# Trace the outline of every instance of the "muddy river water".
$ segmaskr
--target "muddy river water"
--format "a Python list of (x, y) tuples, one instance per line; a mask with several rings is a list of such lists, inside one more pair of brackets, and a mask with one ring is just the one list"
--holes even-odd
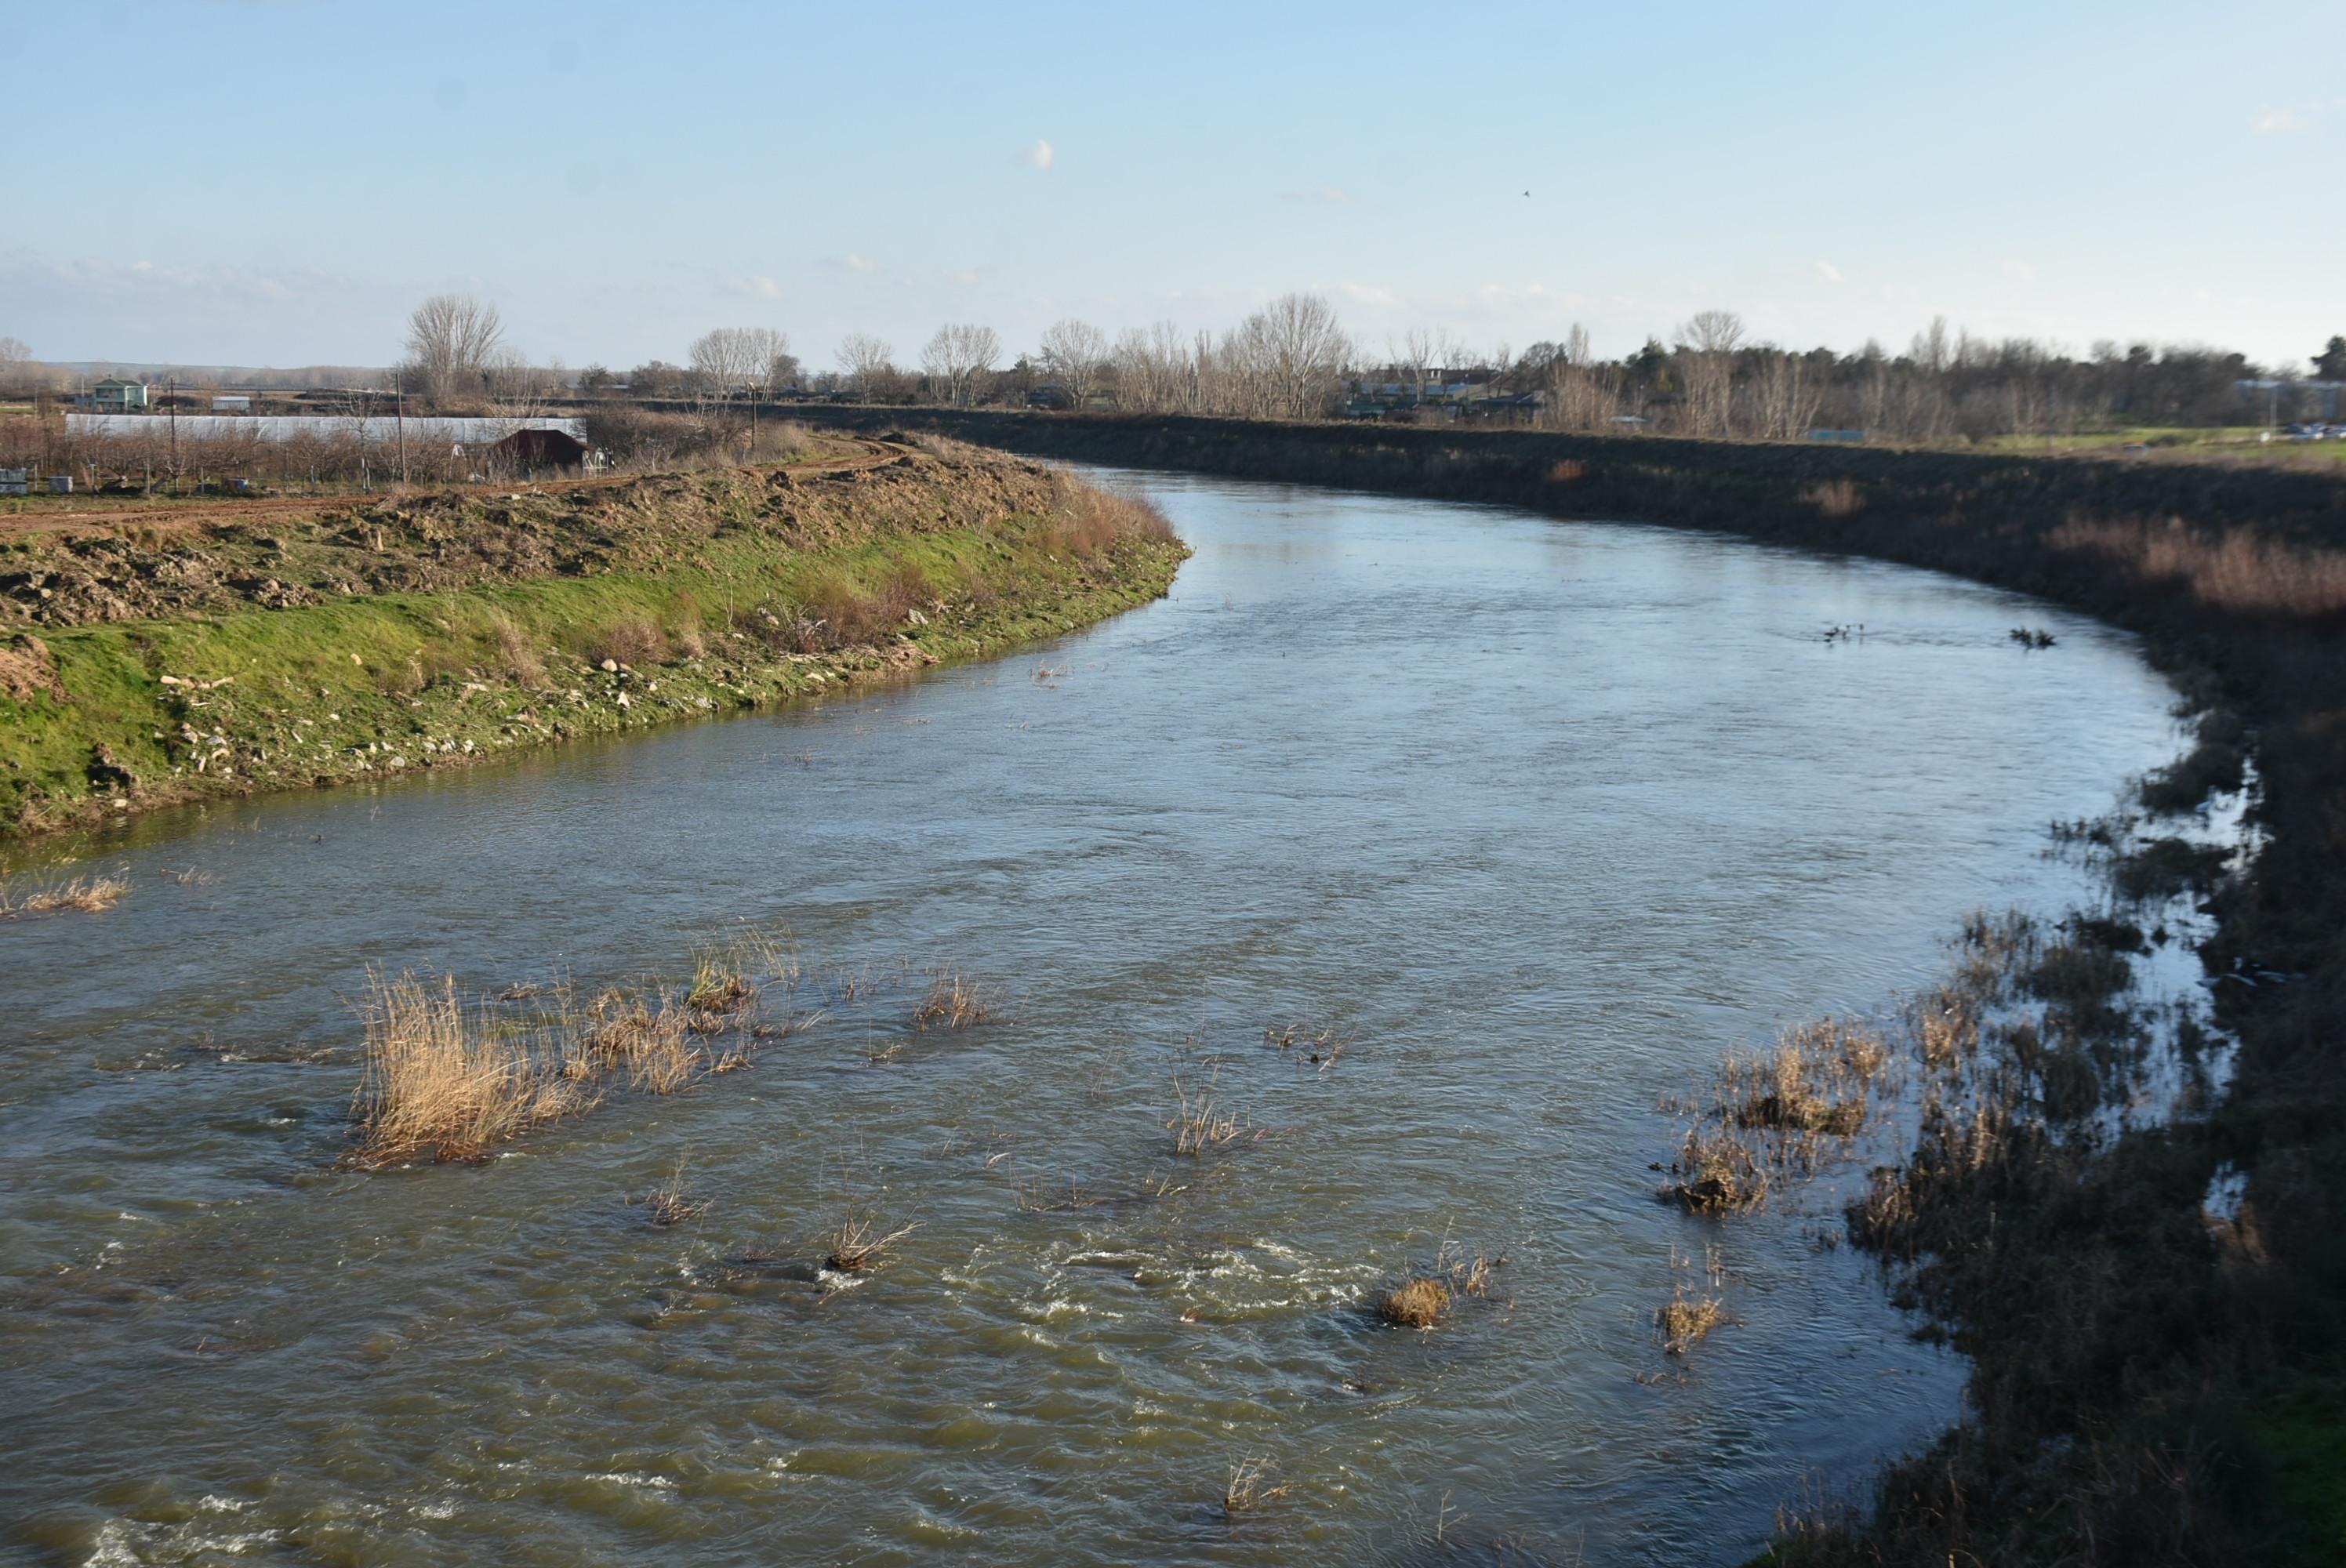
[[(1933, 973), (1963, 911), (2063, 905), (2082, 874), (2045, 853), (2047, 823), (2106, 809), (2126, 778), (2173, 754), (2172, 694), (2121, 635), (2009, 595), (1931, 575), (1658, 529), (1185, 477), (1134, 474), (1198, 549), (1168, 599), (1052, 647), (873, 695), (432, 778), (159, 818), (79, 854), (134, 884), (117, 909), (0, 924), (0, 1551), (26, 1563), (1054, 1563), (1464, 1561), (1735, 1563), (1757, 1549), (1779, 1502), (1934, 1435), (1956, 1411), (1961, 1363), (1917, 1342), (1821, 1204), (1721, 1223), (1656, 1201), (1678, 1124), (1659, 1107), (1732, 1046), (1828, 1010), (1876, 1010)], [(367, 966), (451, 972), (468, 993), (688, 973), (692, 948), (747, 921), (785, 933), (803, 978), (777, 1005), (828, 1016), (678, 1096), (617, 1095), (479, 1166), (341, 1169)], [(1361, 1304), (1448, 1244), (1504, 1257), (1488, 1294), (1430, 1333), (1379, 1326)], [(942, 964), (992, 989), (1000, 1021), (954, 1033), (906, 1030), (925, 970)], [(911, 1230), (882, 1270), (826, 1279), (821, 1236), (850, 1211)], [(1681, 1359), (1656, 1344), (1653, 1311), (1680, 1283), (1719, 1295), (1730, 1319)], [(1183, 1092), (1242, 1115), (1247, 1134), (1203, 1158), (1178, 1158), (1168, 1124)], [(634, 1205), (682, 1159), (709, 1213), (663, 1229)], [(1277, 1495), (1234, 1517), (1222, 1505), (1232, 1466), (1256, 1457)], [(1290, 1022), (1350, 1041), (1332, 1066), (1263, 1041)], [(2041, 653), (2006, 637), (2021, 623), (2057, 634)]]

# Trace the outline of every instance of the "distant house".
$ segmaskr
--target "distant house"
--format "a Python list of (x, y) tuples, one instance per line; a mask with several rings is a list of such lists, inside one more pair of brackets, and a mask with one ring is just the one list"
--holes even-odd
[(527, 470), (583, 467), (589, 453), (585, 442), (563, 429), (534, 426), (516, 430), (486, 448), (485, 455), (493, 461), (514, 469)]
[(148, 403), (148, 386), (144, 382), (116, 378), (106, 378), (97, 382), (82, 400), (87, 407), (101, 412), (119, 412), (146, 408)]
[(218, 413), (245, 413), (250, 412), (251, 399), (248, 394), (215, 394), (210, 400), (211, 412)]

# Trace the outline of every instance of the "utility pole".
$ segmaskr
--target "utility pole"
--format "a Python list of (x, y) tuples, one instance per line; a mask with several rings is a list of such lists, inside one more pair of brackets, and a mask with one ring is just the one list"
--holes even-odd
[(398, 442), (401, 484), (403, 488), (409, 484), (409, 477), (403, 419), (403, 372), (399, 367), (394, 367), (394, 392), (395, 416)]
[(166, 402), (169, 419), (171, 473), (173, 488), (175, 494), (179, 471), (177, 441), (177, 407), (175, 377), (167, 377)]

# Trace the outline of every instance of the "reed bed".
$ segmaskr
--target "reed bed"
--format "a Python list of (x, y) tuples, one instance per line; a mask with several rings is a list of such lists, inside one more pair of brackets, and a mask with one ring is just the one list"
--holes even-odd
[(524, 1130), (584, 1111), (596, 1102), (573, 1040), (556, 1031), (505, 1026), (484, 1006), (467, 1010), (448, 976), (436, 988), (407, 972), (393, 980), (370, 969), (368, 998), (363, 1005), (365, 1070), (355, 1101), (356, 1143), (352, 1157), (356, 1165), (377, 1166), (418, 1158), (475, 1161)]
[(372, 969), (363, 1003), (365, 1070), (353, 1105), (352, 1164), (372, 1166), (416, 1159), (473, 1160), (534, 1126), (591, 1108), (614, 1080), (638, 1094), (677, 1095), (704, 1076), (745, 1069), (757, 1043), (795, 1033), (821, 1017), (763, 1023), (764, 980), (795, 981), (796, 967), (777, 944), (753, 932), (699, 952), (689, 988), (605, 989), (581, 1003), (567, 983), (515, 986), (468, 1008), (450, 977), (431, 983), (408, 972), (393, 980)]
[(112, 907), (130, 891), (130, 881), (120, 875), (84, 875), (66, 880), (55, 879), (28, 887), (15, 887), (0, 881), (0, 918), (65, 911), (97, 912)]
[(1811, 1174), (1865, 1127), (1874, 1090), (1891, 1073), (1892, 1059), (1888, 1042), (1880, 1030), (1830, 1017), (1782, 1031), (1772, 1048), (1761, 1053), (1729, 1052), (1713, 1078), (1707, 1106), (1698, 1112), (1684, 1136), (1665, 1195), (1692, 1212), (1728, 1212), (1758, 1207), (1787, 1176)]

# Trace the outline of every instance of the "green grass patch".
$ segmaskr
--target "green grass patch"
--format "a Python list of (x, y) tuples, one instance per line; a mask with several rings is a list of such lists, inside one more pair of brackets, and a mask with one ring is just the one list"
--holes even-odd
[(1086, 558), (1069, 555), (1050, 523), (1021, 515), (992, 528), (882, 535), (865, 543), (809, 552), (749, 528), (719, 535), (695, 562), (658, 572), (623, 570), (485, 585), (445, 593), (357, 596), (301, 608), (46, 630), (42, 636), (64, 702), (46, 691), (0, 696), (0, 830), (50, 827), (175, 801), (454, 765), (582, 734), (616, 732), (831, 691), (1064, 632), (1162, 595), (1187, 550), (1175, 543), (1131, 538)]

